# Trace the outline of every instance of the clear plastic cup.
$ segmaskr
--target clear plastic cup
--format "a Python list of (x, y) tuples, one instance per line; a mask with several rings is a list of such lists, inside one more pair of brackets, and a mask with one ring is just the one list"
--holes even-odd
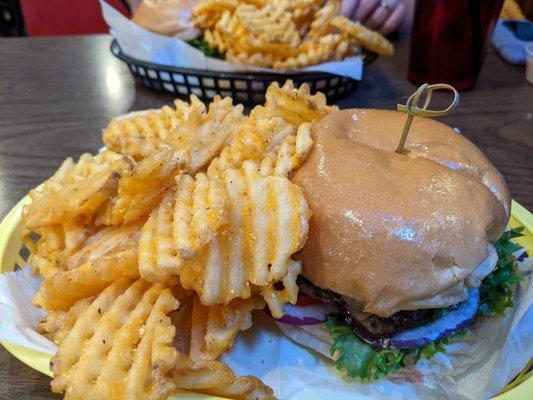
[(532, 43), (528, 43), (525, 47), (526, 57), (526, 79), (528, 82), (533, 84), (533, 41)]

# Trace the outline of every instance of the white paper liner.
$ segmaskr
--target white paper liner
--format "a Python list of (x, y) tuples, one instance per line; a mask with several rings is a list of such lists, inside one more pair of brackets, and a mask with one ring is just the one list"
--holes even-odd
[[(176, 67), (202, 69), (217, 71), (236, 72), (254, 71), (261, 72), (279, 73), (281, 72), (266, 68), (255, 68), (208, 57), (198, 50), (179, 38), (160, 35), (149, 31), (134, 23), (104, 1), (100, 0), (103, 16), (110, 29), (110, 33), (118, 42), (123, 52), (130, 57), (141, 61)], [(325, 72), (344, 76), (358, 80), (362, 79), (363, 61), (363, 56), (348, 57), (342, 61), (333, 61), (315, 65), (295, 71), (317, 72)]]
[[(499, 393), (502, 389), (527, 363), (533, 356), (533, 283), (530, 273), (516, 292), (516, 308), (507, 310), (504, 318), (487, 318), (475, 324), (470, 334), (461, 341), (448, 345), (446, 353), (439, 353), (430, 360), (420, 360), (414, 368), (402, 370), (390, 379), (368, 382), (349, 381), (343, 378), (336, 369), (333, 361), (315, 352), (296, 344), (279, 330), (273, 320), (262, 311), (255, 312), (253, 328), (239, 335), (232, 350), (221, 358), (240, 375), (249, 374), (257, 376), (274, 389), (278, 398), (283, 400), (304, 399), (375, 399), (379, 400), (452, 399), (468, 400), (489, 398)], [(19, 271), (0, 275), (0, 340), (16, 344), (52, 355), (56, 350), (55, 344), (33, 330), (44, 315), (43, 311), (33, 306), (31, 300), (40, 284), (40, 278), (32, 275), (29, 266)], [(531, 271), (531, 259), (526, 259), (527, 263), (521, 263), (522, 270)]]

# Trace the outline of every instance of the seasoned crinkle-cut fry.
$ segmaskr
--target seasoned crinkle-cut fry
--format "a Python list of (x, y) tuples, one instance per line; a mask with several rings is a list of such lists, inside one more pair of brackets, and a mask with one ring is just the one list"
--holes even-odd
[[(287, 269), (288, 271), (286, 275), (282, 280), (267, 286), (260, 291), (269, 308), (271, 315), (275, 318), (281, 318), (284, 313), (283, 305), (287, 303), (295, 304), (298, 296), (298, 286), (296, 282), (296, 278), (301, 272), (301, 261), (291, 261)], [(276, 288), (279, 284), (282, 288)]]
[(215, 179), (210, 179), (203, 173), (198, 173), (195, 179), (188, 175), (182, 175), (175, 193), (171, 193), (164, 198), (157, 209), (153, 211), (143, 228), (139, 246), (139, 267), (142, 277), (153, 282), (160, 282), (168, 279), (172, 276), (179, 275), (184, 260), (194, 257), (198, 249), (213, 239), (217, 233), (217, 229), (227, 221), (227, 214), (224, 187)]
[(110, 254), (136, 247), (140, 232), (143, 225), (143, 221), (139, 221), (130, 225), (110, 226), (104, 227), (85, 239), (81, 247), (75, 252), (66, 257), (61, 261), (60, 266), (62, 270), (72, 270), (88, 262), (95, 261)]
[(37, 327), (36, 331), (44, 335), (59, 345), (63, 340), (64, 338), (72, 328), (80, 316), (89, 306), (94, 298), (90, 298), (85, 298), (77, 302), (68, 310), (61, 310), (49, 312), (43, 321), (41, 321)]
[(226, 194), (224, 188), (218, 180), (208, 178), (206, 174), (198, 173), (193, 181), (190, 176), (184, 177), (183, 187), (180, 183), (174, 209), (173, 234), (177, 252), (180, 257), (187, 259), (194, 257), (199, 248), (209, 242), (216, 236), (218, 228), (227, 222)]
[(275, 175), (288, 176), (290, 172), (298, 168), (305, 160), (312, 146), (313, 142), (311, 138), (310, 127), (310, 123), (304, 123), (298, 127), (297, 135), (292, 135), (286, 136), (281, 144), (265, 155), (260, 165), (260, 173), (262, 176)]
[(316, 41), (322, 37), (332, 33), (333, 27), (332, 29), (331, 23), (332, 19), (336, 16), (340, 14), (341, 9), (340, 4), (340, 0), (329, 0), (326, 5), (319, 9), (314, 16), (313, 20), (310, 25), (308, 34), (307, 34), (310, 41)]
[(380, 55), (390, 56), (394, 54), (394, 48), (391, 42), (378, 32), (370, 30), (358, 22), (354, 22), (343, 16), (336, 16), (331, 22), (332, 26), (339, 29), (339, 30), (348, 34), (364, 47)]
[(224, 171), (220, 179), (227, 193), (229, 221), (218, 229), (216, 237), (199, 251), (195, 257), (185, 261), (180, 272), (180, 281), (184, 288), (196, 290), (203, 305), (226, 304), (236, 297), (248, 298), (251, 293), (251, 286), (263, 287), (282, 279), (286, 276), (291, 261), (290, 256), (300, 249), (306, 239), (309, 218), (311, 213), (300, 189), (283, 176), (260, 176), (257, 163), (246, 161), (241, 170), (229, 169)]
[(36, 231), (43, 226), (73, 221), (79, 225), (86, 225), (91, 223), (101, 205), (116, 193), (118, 182), (121, 176), (132, 168), (132, 164), (128, 159), (111, 152), (106, 152), (94, 157), (89, 155), (80, 157), (79, 165), (64, 167), (60, 168), (60, 176), (56, 175), (40, 189), (29, 191), (32, 202), (24, 207), (22, 215), (23, 224), (23, 235), (28, 235), (30, 231)]
[(310, 23), (315, 13), (318, 12), (325, 2), (325, 0), (272, 0), (272, 3), (278, 7), (286, 7), (287, 12), (291, 14), (294, 21), (299, 28), (306, 24)]
[(139, 160), (147, 156), (161, 147), (174, 128), (180, 121), (180, 117), (175, 110), (168, 106), (164, 106), (160, 109), (156, 109), (133, 112), (113, 119), (103, 131), (103, 142), (109, 148), (121, 154), (127, 155)]
[(182, 173), (188, 164), (187, 154), (169, 147), (162, 147), (138, 163), (132, 172), (122, 177), (119, 182), (117, 195), (110, 200), (97, 222), (106, 225), (115, 225), (131, 223), (148, 217), (151, 211), (158, 205), (165, 193), (175, 185), (175, 177)]
[(34, 299), (35, 304), (47, 310), (66, 310), (80, 299), (96, 295), (114, 280), (123, 277), (135, 278), (139, 276), (137, 264), (137, 245), (143, 223), (137, 223), (128, 226), (108, 227), (88, 238), (84, 246), (61, 263), (61, 269), (45, 277)]
[(59, 350), (52, 362), (54, 375), (51, 388), (57, 393), (64, 392), (67, 400), (127, 399), (162, 400), (181, 388), (203, 392), (212, 390), (224, 392), (236, 399), (273, 399), (272, 391), (259, 381), (251, 377), (236, 377), (230, 369), (218, 361), (194, 361), (173, 347), (177, 329), (172, 325), (169, 314), (180, 306), (170, 289), (161, 284), (152, 284), (142, 279), (135, 281), (120, 279), (109, 286), (97, 297), (74, 306), (76, 317), (75, 321), (63, 324), (64, 335), (59, 342)]
[[(51, 389), (56, 392), (65, 392), (65, 399), (131, 398), (158, 399), (173, 392), (171, 387), (169, 391), (164, 384), (156, 386), (156, 382), (151, 382), (151, 374), (141, 370), (146, 361), (150, 362), (150, 353), (155, 325), (161, 320), (167, 318), (167, 314), (178, 306), (169, 289), (165, 289), (162, 285), (151, 286), (147, 281), (139, 280), (130, 285), (131, 281), (119, 280), (102, 292), (78, 319), (69, 333), (60, 344), (59, 350), (54, 359), (54, 378)], [(145, 374), (139, 378), (139, 372)], [(132, 351), (137, 346), (137, 351)]]
[[(337, 109), (335, 106), (328, 106), (325, 97), (322, 93), (311, 95), (308, 85), (304, 84), (299, 88), (295, 88), (292, 81), (288, 81), (281, 87), (275, 82), (267, 88), (265, 105), (255, 107), (244, 121), (241, 129), (233, 139), (211, 163), (208, 169), (208, 176), (219, 176), (225, 170), (229, 168), (239, 168), (246, 159), (260, 162), (266, 157), (275, 156), (280, 145), (285, 138), (295, 134), (297, 129), (304, 123), (310, 123)], [(304, 135), (300, 134), (299, 149), (309, 145), (310, 139), (306, 139), (307, 144), (303, 144)], [(300, 163), (295, 163), (293, 167), (297, 167)], [(307, 153), (308, 149), (301, 153)]]
[(222, 14), (226, 11), (234, 11), (241, 2), (240, 0), (207, 0), (199, 3), (193, 10), (193, 19), (195, 26), (196, 26), (202, 29), (208, 29), (214, 26)]
[(97, 294), (115, 280), (122, 277), (136, 278), (140, 275), (137, 264), (138, 250), (135, 242), (129, 249), (113, 252), (93, 261), (89, 261), (72, 270), (60, 271), (44, 279), (41, 286), (33, 299), (34, 304), (47, 310), (63, 310), (67, 309), (77, 301), (85, 297), (93, 296)]
[(59, 264), (63, 256), (65, 249), (65, 237), (63, 227), (57, 223), (49, 226), (44, 226), (38, 229), (40, 237), (35, 244), (28, 234), (23, 237), (23, 241), (31, 252), (29, 259), (33, 271), (37, 274), (45, 278), (59, 271)]
[(190, 355), (193, 360), (212, 360), (216, 359), (229, 349), (233, 344), (234, 339), (239, 331), (250, 329), (252, 322), (251, 311), (264, 308), (265, 302), (260, 296), (254, 295), (247, 299), (236, 299), (232, 301), (227, 305), (221, 305), (205, 306), (201, 304), (197, 296), (194, 297), (192, 309), (192, 323), (191, 334)]
[(209, 166), (208, 171), (208, 176), (219, 176), (225, 170), (229, 168), (240, 168), (245, 160), (259, 161), (265, 156), (266, 152), (273, 148), (287, 136), (294, 134), (295, 128), (286, 122), (280, 117), (266, 115), (259, 117), (254, 112), (258, 108), (256, 107), (249, 118), (243, 125), (241, 130), (234, 138), (229, 145), (224, 148), (218, 157), (213, 160)]
[(199, 170), (211, 160), (237, 131), (243, 118), (243, 105), (233, 105), (231, 97), (223, 98), (216, 96), (207, 108), (196, 96), (191, 95), (190, 102), (175, 100), (175, 109), (165, 106), (158, 110), (151, 110), (141, 113), (134, 113), (112, 120), (103, 133), (103, 140), (107, 147), (123, 154), (139, 160), (149, 156), (162, 147), (169, 146), (183, 153), (188, 162), (186, 169), (189, 173), (194, 173)]
[[(168, 141), (174, 148), (186, 150), (190, 155), (190, 165), (188, 169), (189, 173), (194, 174), (207, 164), (236, 133), (240, 128), (240, 124), (243, 119), (243, 107), (241, 104), (234, 106), (231, 97), (222, 98), (216, 95), (209, 105), (207, 111), (204, 105), (196, 97), (191, 97), (191, 106), (195, 103), (201, 103), (201, 108), (198, 104), (192, 110), (175, 129)], [(177, 100), (177, 109), (179, 108)]]
[(347, 39), (346, 36), (338, 33), (330, 33), (312, 42), (307, 42), (299, 47), (297, 55), (287, 58), (283, 60), (274, 62), (274, 68), (282, 70), (301, 68), (311, 64), (318, 64), (329, 60), (336, 61), (341, 60), (346, 57), (351, 48)]
[(266, 101), (264, 106), (271, 114), (282, 117), (286, 121), (296, 127), (305, 122), (310, 122), (319, 119), (338, 108), (334, 106), (328, 106), (326, 96), (320, 92), (312, 95), (308, 84), (303, 84), (297, 89), (291, 80), (287, 80), (281, 88), (276, 82), (270, 85), (265, 95)]

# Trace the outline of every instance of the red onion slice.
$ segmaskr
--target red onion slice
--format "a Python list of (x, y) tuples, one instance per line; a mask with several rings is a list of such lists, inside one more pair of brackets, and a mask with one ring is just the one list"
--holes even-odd
[(388, 341), (391, 347), (401, 349), (408, 349), (426, 345), (460, 330), (466, 327), (472, 320), (476, 314), (480, 302), (479, 288), (469, 290), (469, 298), (465, 301), (459, 304), (456, 308), (437, 320), (422, 326), (401, 332), (391, 337)]
[(285, 313), (278, 321), (294, 325), (312, 325), (321, 323), (326, 321), (328, 315), (334, 313), (338, 312), (336, 308), (331, 305), (323, 303), (315, 303), (317, 304), (300, 305), (285, 304), (284, 309)]

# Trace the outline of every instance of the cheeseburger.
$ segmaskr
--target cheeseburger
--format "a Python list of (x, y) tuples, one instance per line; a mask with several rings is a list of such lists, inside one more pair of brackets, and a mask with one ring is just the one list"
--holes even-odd
[[(339, 367), (345, 369), (348, 375), (365, 379), (377, 378), (443, 350), (442, 344), (459, 338), (480, 314), (502, 314), (506, 306), (512, 305), (512, 285), (520, 279), (515, 272), (516, 265), (511, 253), (517, 249), (509, 240), (520, 233), (518, 229), (502, 236), (510, 215), (510, 195), (503, 177), (475, 145), (449, 127), (432, 119), (415, 117), (402, 154), (394, 153), (407, 115), (397, 111), (349, 109), (333, 112), (314, 124), (312, 131), (313, 149), (307, 160), (292, 178), (303, 190), (312, 212), (308, 240), (299, 254), (304, 269), (299, 281), (301, 297), (296, 306), (288, 306), (280, 324), (283, 331), (294, 339), (336, 359)], [(505, 280), (489, 279), (505, 268)]]

